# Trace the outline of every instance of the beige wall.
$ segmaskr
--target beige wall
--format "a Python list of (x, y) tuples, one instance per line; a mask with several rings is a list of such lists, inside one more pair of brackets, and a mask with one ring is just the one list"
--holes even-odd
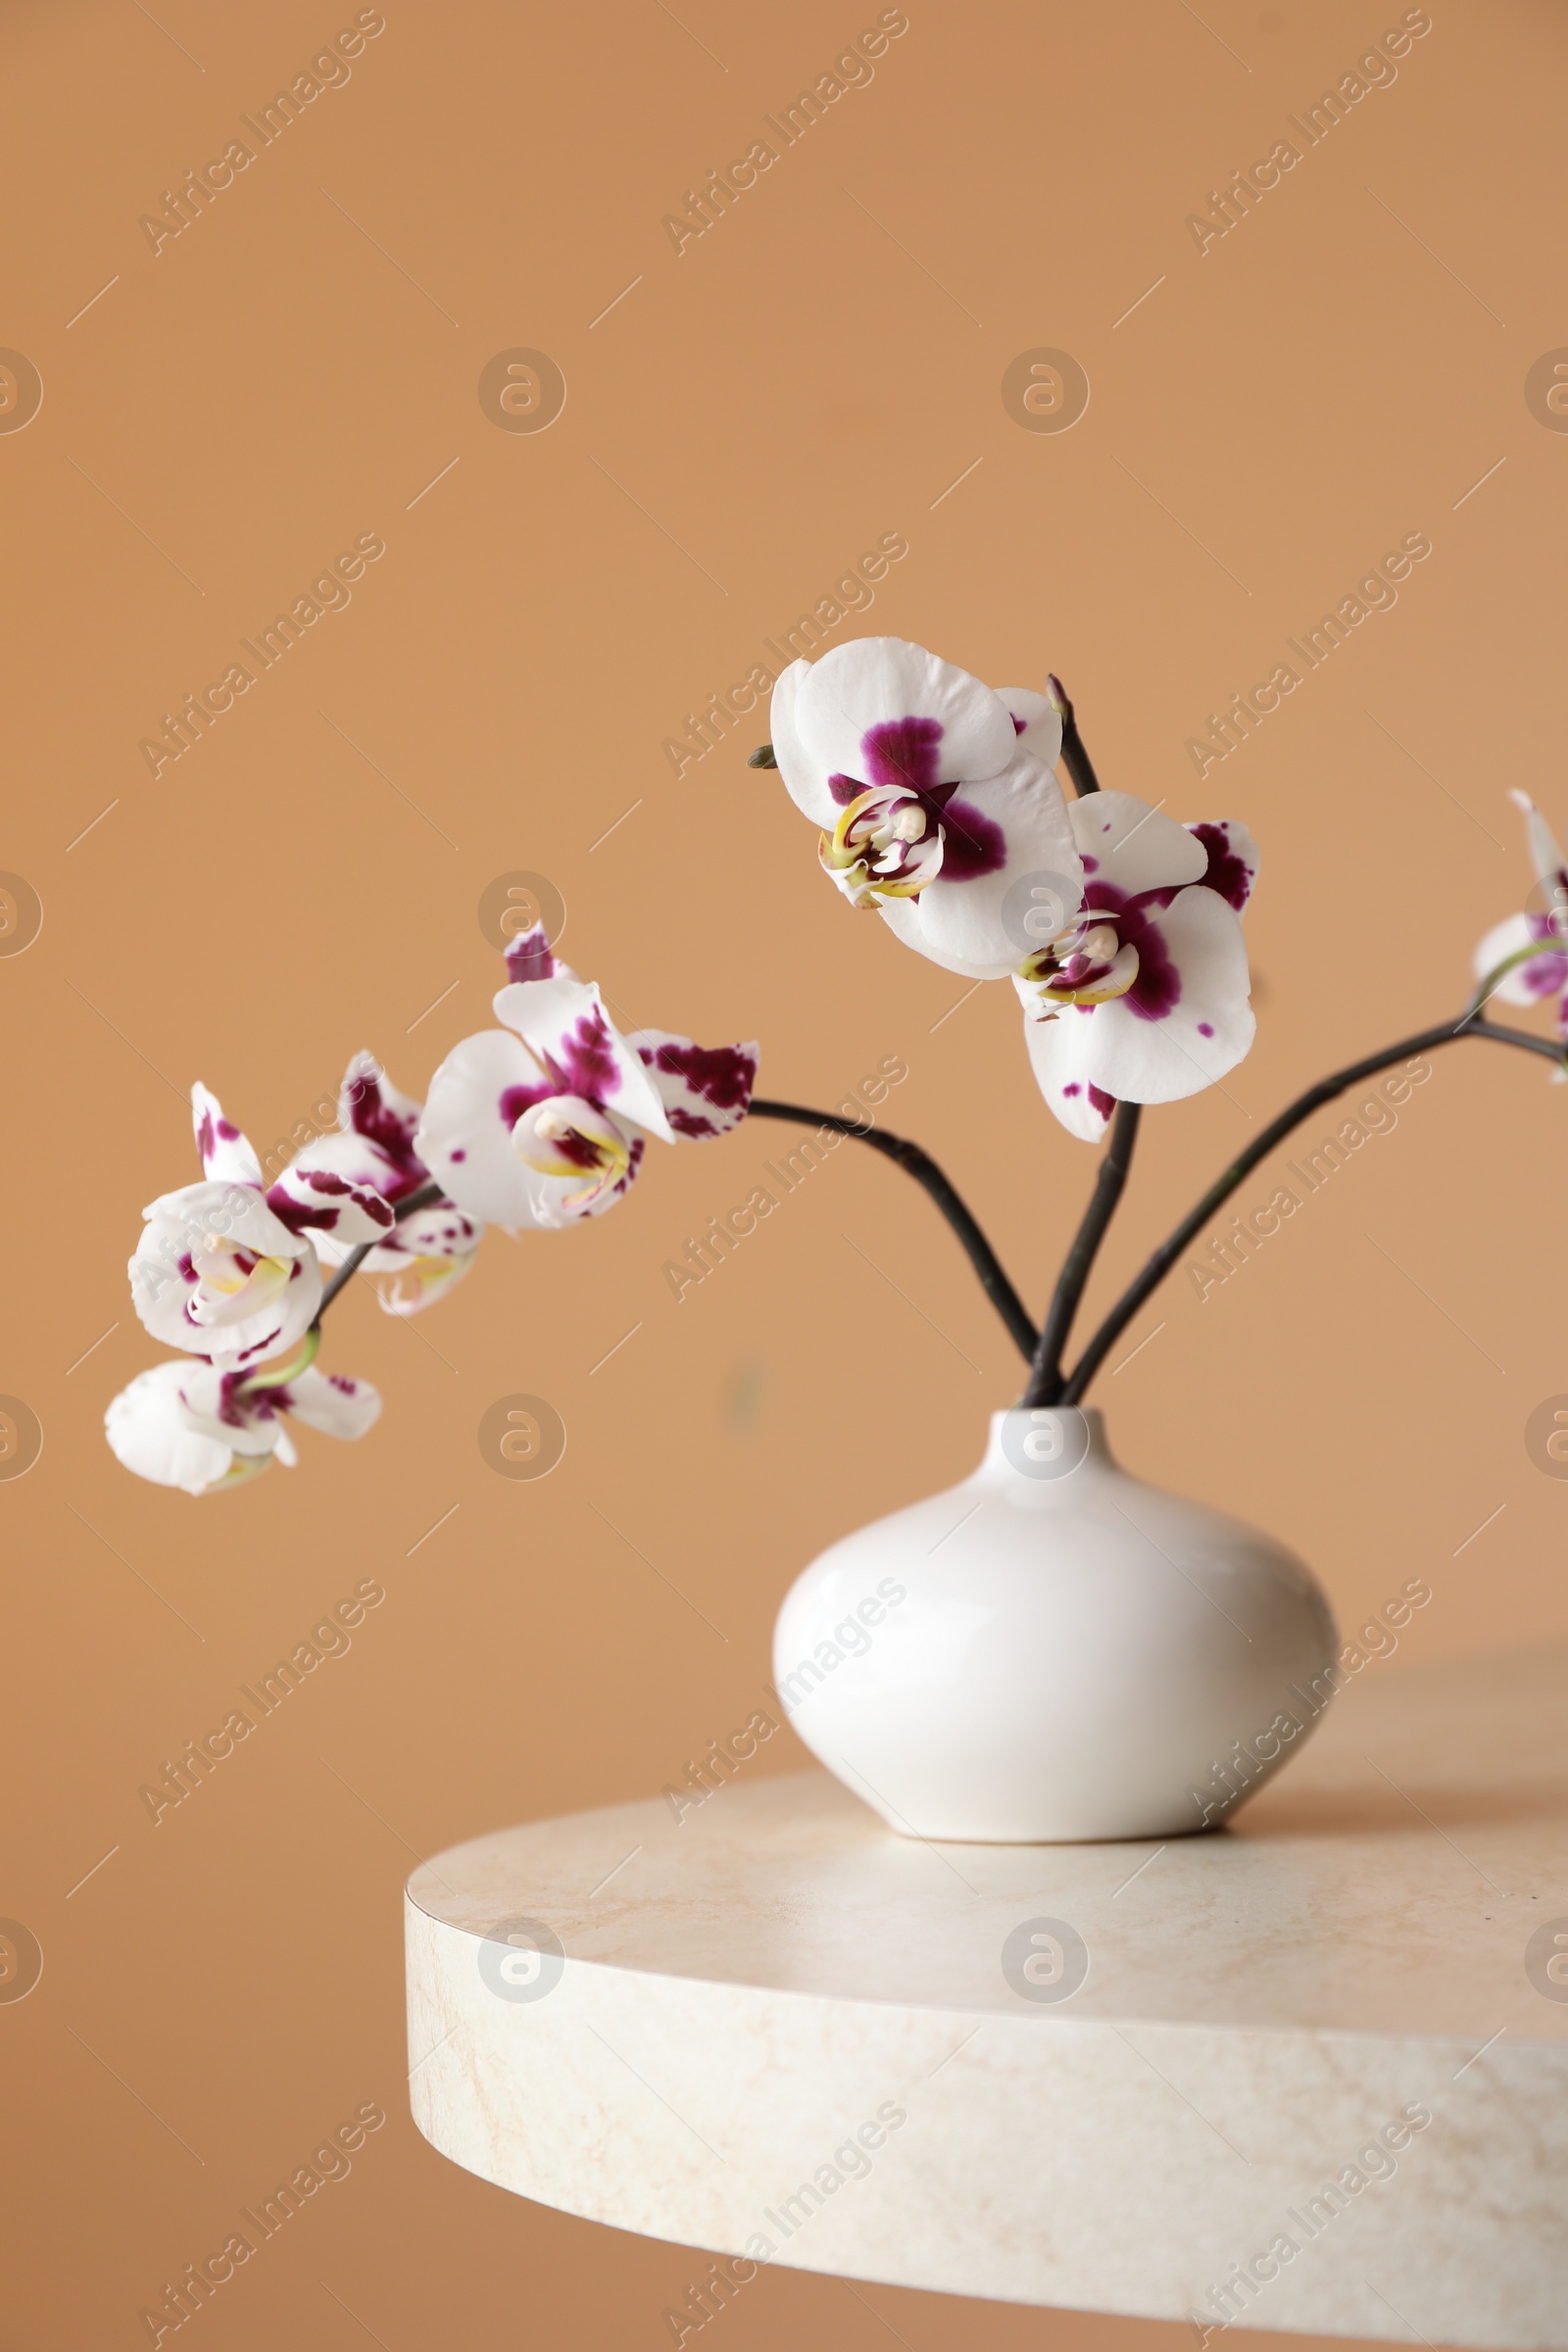
[[(206, 1505), (132, 1483), (102, 1444), (105, 1400), (157, 1353), (131, 1316), (122, 1272), (142, 1201), (194, 1176), (185, 1091), (204, 1077), (267, 1152), (368, 1044), (416, 1092), (454, 1037), (484, 1024), (497, 969), (474, 909), (495, 875), (539, 870), (568, 902), (567, 951), (636, 1021), (762, 1042), (768, 1090), (828, 1104), (886, 1054), (909, 1065), (886, 1111), (949, 1165), (1037, 1307), (1093, 1172), (1031, 1091), (1010, 991), (973, 997), (842, 907), (777, 784), (744, 767), (759, 721), (675, 778), (661, 744), (885, 533), (907, 539), (867, 616), (1005, 683), (1067, 677), (1103, 776), (1188, 815), (1238, 814), (1262, 840), (1256, 1051), (1224, 1089), (1153, 1117), (1096, 1297), (1104, 1299), (1254, 1126), (1318, 1072), (1462, 1004), (1474, 937), (1522, 902), (1528, 876), (1507, 784), (1536, 788), (1560, 819), (1558, 566), (1568, 445), (1526, 406), (1527, 370), (1568, 337), (1562, 303), (1561, 13), (1447, 0), (1401, 66), (1203, 254), (1184, 221), (1401, 17), (1397, 6), (926, 6), (819, 124), (678, 258), (661, 220), (878, 16), (875, 8), (387, 6), (384, 32), (189, 226), (154, 253), (138, 220), (299, 73), (352, 10), (34, 5), (7, 12), (6, 293), (0, 334), (41, 372), (42, 410), (0, 443), (9, 603), (4, 865), (42, 897), (42, 934), (0, 969), (8, 1071), (2, 1389), (41, 1417), (43, 1457), (0, 1497), (5, 1543), (5, 1912), (41, 1939), (43, 1981), (1, 2016), (17, 2342), (132, 2343), (139, 2310), (363, 2102), (389, 2123), (202, 2319), (212, 2346), (384, 2341), (652, 2347), (692, 2258), (522, 2206), (436, 2159), (406, 2118), (398, 1890), (415, 1858), (498, 1823), (654, 1792), (755, 1705), (780, 1593), (826, 1540), (968, 1467), (1018, 1368), (951, 1240), (913, 1186), (850, 1147), (678, 1307), (660, 1270), (703, 1219), (746, 1196), (782, 1130), (662, 1155), (619, 1213), (569, 1238), (488, 1243), (480, 1271), (415, 1330), (345, 1300), (325, 1359), (382, 1386), (385, 1419), (355, 1452), (305, 1436), (302, 1468)], [(1102, 1393), (1129, 1464), (1264, 1522), (1312, 1559), (1349, 1621), (1419, 1572), (1435, 1589), (1403, 1657), (1563, 1634), (1562, 1489), (1526, 1458), (1529, 1412), (1568, 1384), (1561, 1324), (1563, 1102), (1540, 1065), (1465, 1045), (1245, 1273), (1202, 1301), (1178, 1278), (1129, 1337), (1159, 1333)], [(734, 2346), (941, 2344), (1152, 2347), (1159, 2330), (774, 2275), (723, 2326)], [(341, 1656), (156, 1829), (137, 1789), (364, 1577), (387, 1593)], [(1200, 785), (1185, 742), (1407, 533), (1432, 543), (1399, 593)], [(137, 742), (363, 532), (386, 555), (179, 762), (149, 775)], [(474, 1442), (483, 1409), (518, 1390), (550, 1397), (570, 1430), (564, 1464), (538, 1486), (492, 1476)], [(486, 363), (516, 346), (549, 353), (569, 394), (548, 432), (502, 432), (475, 396)], [(1093, 397), (1071, 432), (1023, 431), (1000, 396), (1008, 365), (1040, 346), (1075, 355)]]

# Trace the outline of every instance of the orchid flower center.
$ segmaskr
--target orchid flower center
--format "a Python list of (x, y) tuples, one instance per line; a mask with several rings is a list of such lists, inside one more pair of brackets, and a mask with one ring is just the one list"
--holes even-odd
[(944, 832), (914, 796), (901, 787), (872, 787), (846, 806), (831, 836), (825, 830), (819, 837), (819, 857), (823, 867), (854, 906), (874, 908), (877, 899), (914, 897), (938, 876), (943, 859)]
[(220, 1325), (239, 1321), (270, 1304), (287, 1286), (293, 1271), (292, 1260), (255, 1253), (215, 1233), (206, 1233), (191, 1254), (191, 1267), (198, 1286), (190, 1301), (190, 1314), (199, 1325)]
[(1018, 967), (1020, 979), (1036, 998), (1034, 1018), (1054, 1018), (1069, 1005), (1092, 1006), (1126, 995), (1138, 976), (1140, 958), (1135, 945), (1121, 942), (1114, 915), (1100, 909), (1085, 909), (1071, 925)]
[(524, 1163), (544, 1174), (560, 1177), (582, 1176), (590, 1179), (582, 1191), (568, 1197), (567, 1205), (575, 1208), (591, 1202), (625, 1176), (631, 1160), (631, 1145), (612, 1119), (598, 1105), (583, 1097), (557, 1096), (524, 1111), (513, 1130), (513, 1147)]

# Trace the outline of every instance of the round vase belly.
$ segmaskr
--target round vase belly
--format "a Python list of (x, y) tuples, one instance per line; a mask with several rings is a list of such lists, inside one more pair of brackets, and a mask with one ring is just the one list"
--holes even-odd
[(793, 1726), (817, 1758), (900, 1833), (935, 1839), (1026, 1842), (1170, 1837), (1214, 1825), (1298, 1747), (1330, 1695), (1338, 1637), (1328, 1602), (1308, 1569), (1279, 1544), (1236, 1520), (1130, 1478), (1110, 1457), (1100, 1413), (1064, 1407), (995, 1413), (986, 1460), (969, 1480), (837, 1542), (801, 1575), (785, 1599), (774, 1637), (774, 1678)]

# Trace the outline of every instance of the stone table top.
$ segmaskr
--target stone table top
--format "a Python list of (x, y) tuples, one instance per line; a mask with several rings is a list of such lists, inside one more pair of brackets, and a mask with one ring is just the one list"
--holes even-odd
[(1371, 1662), (1337, 1701), (1300, 1754), (1219, 1833), (1168, 1841), (1048, 1846), (937, 1845), (897, 1836), (825, 1773), (736, 1779), (695, 1807), (660, 1798), (505, 1830), (439, 1854), (408, 1887), (411, 2090), (416, 2122), (437, 2147), (482, 2177), (563, 2209), (733, 2258), (693, 2264), (692, 2328), (769, 2260), (872, 2280), (1147, 2316), (1480, 2345), (1568, 2347), (1568, 1646), (1411, 1670)]

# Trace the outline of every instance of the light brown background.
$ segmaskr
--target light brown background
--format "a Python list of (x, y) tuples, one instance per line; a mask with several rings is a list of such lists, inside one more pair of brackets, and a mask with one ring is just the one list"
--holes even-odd
[[(385, 1419), (357, 1450), (304, 1437), (301, 1469), (205, 1505), (131, 1482), (102, 1444), (105, 1400), (158, 1352), (130, 1314), (122, 1272), (143, 1201), (196, 1174), (184, 1094), (202, 1076), (267, 1152), (367, 1044), (416, 1092), (498, 980), (474, 908), (496, 873), (543, 870), (568, 901), (567, 953), (633, 1016), (716, 1041), (759, 1034), (768, 1091), (827, 1103), (885, 1054), (910, 1064), (887, 1113), (951, 1167), (1037, 1307), (1094, 1169), (1032, 1091), (1008, 990), (972, 998), (835, 900), (779, 787), (742, 764), (760, 724), (674, 782), (660, 744), (884, 531), (909, 539), (869, 618), (1009, 684), (1064, 673), (1106, 782), (1253, 826), (1267, 861), (1250, 927), (1261, 1029), (1228, 1088), (1154, 1116), (1096, 1298), (1106, 1298), (1234, 1148), (1311, 1075), (1461, 1004), (1474, 936), (1522, 902), (1529, 876), (1505, 785), (1534, 787), (1560, 819), (1561, 483), (1568, 446), (1526, 410), (1527, 368), (1564, 341), (1560, 11), (1435, 2), (1433, 32), (1236, 233), (1200, 258), (1183, 220), (1400, 16), (1395, 5), (910, 6), (908, 34), (718, 226), (677, 260), (660, 222), (878, 12), (630, 0), (596, 11), (387, 2), (387, 29), (301, 122), (155, 260), (136, 221), (297, 73), (353, 9), (29, 4), (5, 12), (5, 342), (42, 370), (42, 413), (0, 446), (9, 599), (4, 864), (42, 893), (42, 936), (0, 971), (8, 1073), (1, 1382), (44, 1420), (39, 1466), (5, 1487), (5, 1911), (42, 1939), (43, 1982), (0, 2018), (9, 2119), (7, 2343), (134, 2343), (138, 2310), (365, 2099), (391, 2123), (201, 2318), (210, 2348), (296, 2344), (655, 2346), (694, 2258), (521, 2204), (439, 2160), (407, 2121), (398, 1893), (414, 1858), (503, 1822), (655, 1792), (757, 1704), (779, 1595), (826, 1540), (967, 1469), (1019, 1369), (945, 1229), (898, 1173), (850, 1148), (679, 1308), (660, 1270), (704, 1217), (743, 1198), (782, 1129), (658, 1156), (627, 1205), (589, 1231), (487, 1249), (462, 1293), (410, 1331), (357, 1293), (332, 1315), (327, 1359), (383, 1387)], [(1316, 1563), (1348, 1624), (1419, 1573), (1436, 1592), (1394, 1662), (1565, 1633), (1564, 1494), (1524, 1453), (1529, 1410), (1563, 1388), (1563, 1097), (1537, 1063), (1459, 1046), (1405, 1113), (1222, 1294), (1172, 1283), (1130, 1337), (1166, 1327), (1102, 1394), (1130, 1465), (1262, 1521)], [(720, 2324), (735, 2352), (799, 2342), (1153, 2347), (1174, 2329), (922, 2297), (775, 2272)], [(1410, 530), (1434, 555), (1253, 742), (1197, 787), (1183, 741)], [(366, 1574), (389, 1594), (338, 1659), (155, 1830), (136, 1790)], [(366, 529), (387, 555), (196, 751), (150, 781), (136, 740)], [(475, 1447), (483, 1408), (519, 1389), (553, 1398), (571, 1433), (564, 1465), (543, 1485), (503, 1483)], [(1007, 362), (1037, 344), (1074, 352), (1094, 396), (1071, 433), (1025, 434), (999, 398)], [(484, 363), (515, 344), (550, 352), (570, 394), (548, 433), (502, 433), (475, 398)], [(786, 1736), (753, 1769), (798, 1765)]]

